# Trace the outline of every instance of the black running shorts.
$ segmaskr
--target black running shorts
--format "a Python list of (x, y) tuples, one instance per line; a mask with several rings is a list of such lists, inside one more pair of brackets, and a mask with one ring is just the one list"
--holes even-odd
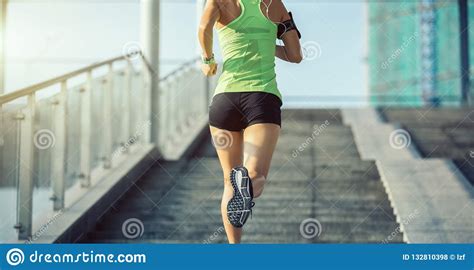
[(210, 106), (209, 119), (210, 125), (217, 128), (232, 131), (240, 131), (251, 125), (261, 123), (271, 123), (281, 126), (281, 109), (282, 103), (279, 97), (273, 94), (261, 92), (228, 92), (215, 95)]

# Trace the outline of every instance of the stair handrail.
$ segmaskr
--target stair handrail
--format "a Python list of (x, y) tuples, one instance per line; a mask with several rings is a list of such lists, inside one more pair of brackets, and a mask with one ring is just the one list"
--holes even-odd
[(36, 84), (29, 86), (7, 94), (0, 95), (0, 106), (4, 104), (20, 98), (26, 96), (33, 94), (43, 89), (54, 85), (78, 76), (82, 74), (90, 72), (101, 67), (113, 64), (117, 62), (124, 61), (128, 61), (137, 55), (140, 55), (145, 66), (151, 71), (153, 71), (149, 63), (141, 51), (136, 51), (128, 54), (116, 57), (106, 60), (99, 62), (93, 64), (65, 74), (59, 76)]

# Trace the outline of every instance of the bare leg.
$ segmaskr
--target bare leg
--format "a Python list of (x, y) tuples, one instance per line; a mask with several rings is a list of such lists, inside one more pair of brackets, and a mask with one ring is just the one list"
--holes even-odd
[(242, 132), (232, 132), (212, 127), (210, 127), (211, 133), (223, 172), (224, 182), (224, 190), (221, 203), (221, 213), (224, 226), (229, 243), (240, 243), (243, 229), (234, 227), (228, 220), (227, 213), (227, 205), (229, 201), (233, 196), (233, 189), (230, 180), (230, 173), (233, 167), (242, 166), (243, 162), (243, 136)]
[[(255, 199), (262, 194), (265, 182), (266, 181), (272, 157), (280, 132), (280, 126), (273, 124), (256, 124), (249, 127), (243, 132), (232, 132), (211, 127), (210, 128), (216, 149), (224, 175), (224, 190), (221, 205), (221, 213), (225, 230), (228, 238), (229, 243), (240, 243), (243, 229), (234, 227), (228, 220), (227, 215), (227, 205), (229, 201), (233, 196), (233, 189), (230, 180), (230, 171), (235, 167), (243, 165), (243, 156), (245, 156), (245, 166), (248, 170), (252, 183)], [(245, 154), (244, 151), (244, 143), (245, 145)]]
[(248, 170), (251, 181), (253, 186), (254, 198), (258, 197), (262, 194), (269, 170), (273, 153), (277, 143), (280, 132), (280, 126), (273, 124), (257, 124), (250, 126), (244, 130), (244, 165)]

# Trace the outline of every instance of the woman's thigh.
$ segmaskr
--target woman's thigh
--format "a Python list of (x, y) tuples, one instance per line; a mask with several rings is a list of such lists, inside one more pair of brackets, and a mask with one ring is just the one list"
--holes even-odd
[(280, 132), (280, 126), (275, 124), (262, 123), (260, 124), (255, 124), (250, 126), (245, 129), (243, 134), (244, 148), (244, 164), (246, 168), (257, 173), (267, 177), (271, 162), (272, 157), (277, 143)]
[(238, 132), (221, 129), (210, 126), (210, 129), (214, 147), (215, 147), (221, 166), (223, 170), (224, 178), (228, 180), (230, 175), (230, 171), (237, 166), (242, 166), (243, 162), (243, 136), (242, 132)]

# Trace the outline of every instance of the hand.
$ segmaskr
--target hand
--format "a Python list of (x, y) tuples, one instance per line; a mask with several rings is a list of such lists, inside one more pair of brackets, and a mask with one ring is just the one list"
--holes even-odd
[(218, 66), (217, 63), (213, 63), (211, 64), (203, 64), (201, 65), (201, 69), (204, 75), (208, 77), (216, 75)]

